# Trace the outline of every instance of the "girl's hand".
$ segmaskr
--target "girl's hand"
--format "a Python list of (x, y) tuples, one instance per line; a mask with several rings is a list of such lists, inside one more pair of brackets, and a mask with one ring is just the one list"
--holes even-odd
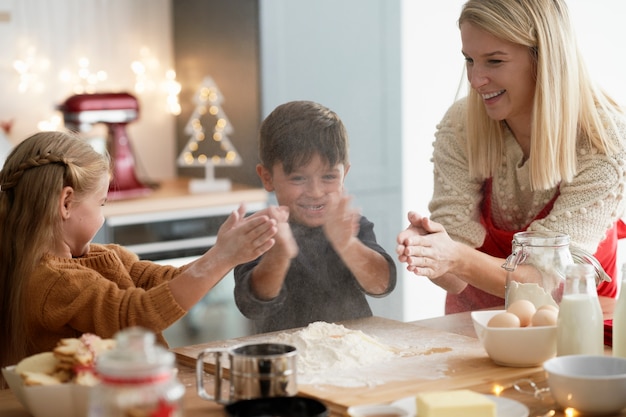
[(220, 253), (222, 257), (230, 259), (233, 264), (236, 265), (254, 260), (271, 248), (275, 243), (275, 236), (278, 230), (276, 219), (271, 219), (268, 215), (256, 213), (248, 217), (245, 217), (245, 207), (241, 204), (237, 211), (232, 212), (231, 214), (219, 229), (216, 243), (214, 247)]

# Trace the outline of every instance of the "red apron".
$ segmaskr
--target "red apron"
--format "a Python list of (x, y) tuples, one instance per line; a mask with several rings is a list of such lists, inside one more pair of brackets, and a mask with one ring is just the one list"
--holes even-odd
[[(484, 200), (481, 209), (481, 221), (487, 233), (483, 244), (478, 250), (489, 255), (501, 258), (506, 258), (511, 254), (513, 237), (515, 233), (526, 230), (529, 225), (522, 229), (509, 231), (497, 228), (493, 223), (491, 215), (491, 179), (487, 179), (483, 187)], [(606, 237), (599, 245), (595, 256), (603, 267), (607, 274), (612, 278), (612, 282), (602, 282), (597, 289), (599, 295), (615, 297), (617, 293), (617, 240), (626, 236), (626, 225), (619, 219), (614, 226), (607, 232)], [(478, 289), (468, 284), (465, 290), (458, 294), (447, 294), (446, 299), (445, 313), (448, 314), (485, 308), (503, 306), (503, 299)], [(552, 199), (532, 221), (544, 218), (549, 214), (559, 193), (557, 193)]]

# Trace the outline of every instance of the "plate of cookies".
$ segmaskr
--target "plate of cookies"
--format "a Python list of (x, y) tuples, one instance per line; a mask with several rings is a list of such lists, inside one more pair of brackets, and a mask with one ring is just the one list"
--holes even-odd
[(2, 373), (8, 385), (20, 403), (35, 417), (53, 417), (57, 416), (74, 417), (82, 417), (88, 414), (90, 389), (100, 381), (93, 371), (96, 358), (102, 352), (112, 349), (115, 345), (115, 339), (104, 339), (92, 334), (85, 334), (79, 338), (71, 338), (61, 339), (52, 352), (44, 352), (27, 357), (15, 365), (3, 368)]

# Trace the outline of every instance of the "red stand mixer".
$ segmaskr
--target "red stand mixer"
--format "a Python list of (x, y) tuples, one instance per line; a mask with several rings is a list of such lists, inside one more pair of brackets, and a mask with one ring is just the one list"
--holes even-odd
[(126, 131), (126, 125), (138, 118), (139, 108), (137, 99), (129, 93), (95, 93), (93, 94), (80, 94), (69, 97), (59, 108), (63, 114), (66, 128), (80, 132), (89, 130), (94, 124), (101, 123), (106, 125), (108, 130), (107, 147), (113, 162), (113, 177), (109, 187), (108, 199), (113, 200), (143, 196), (150, 193), (153, 189), (138, 180), (135, 173), (135, 161), (129, 140)]

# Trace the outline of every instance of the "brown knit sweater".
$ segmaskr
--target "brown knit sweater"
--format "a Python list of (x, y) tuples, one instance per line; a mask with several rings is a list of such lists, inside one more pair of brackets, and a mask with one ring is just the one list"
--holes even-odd
[(102, 245), (92, 244), (88, 254), (80, 258), (68, 259), (46, 255), (27, 282), (24, 295), (27, 305), (27, 324), (32, 342), (32, 354), (53, 349), (61, 338), (77, 337), (86, 332), (92, 333), (104, 338), (112, 338), (118, 330), (131, 326), (141, 326), (155, 332), (160, 343), (168, 346), (161, 332), (187, 313), (174, 299), (166, 283), (184, 269), (160, 265), (147, 261), (140, 261), (136, 255), (118, 245)]

